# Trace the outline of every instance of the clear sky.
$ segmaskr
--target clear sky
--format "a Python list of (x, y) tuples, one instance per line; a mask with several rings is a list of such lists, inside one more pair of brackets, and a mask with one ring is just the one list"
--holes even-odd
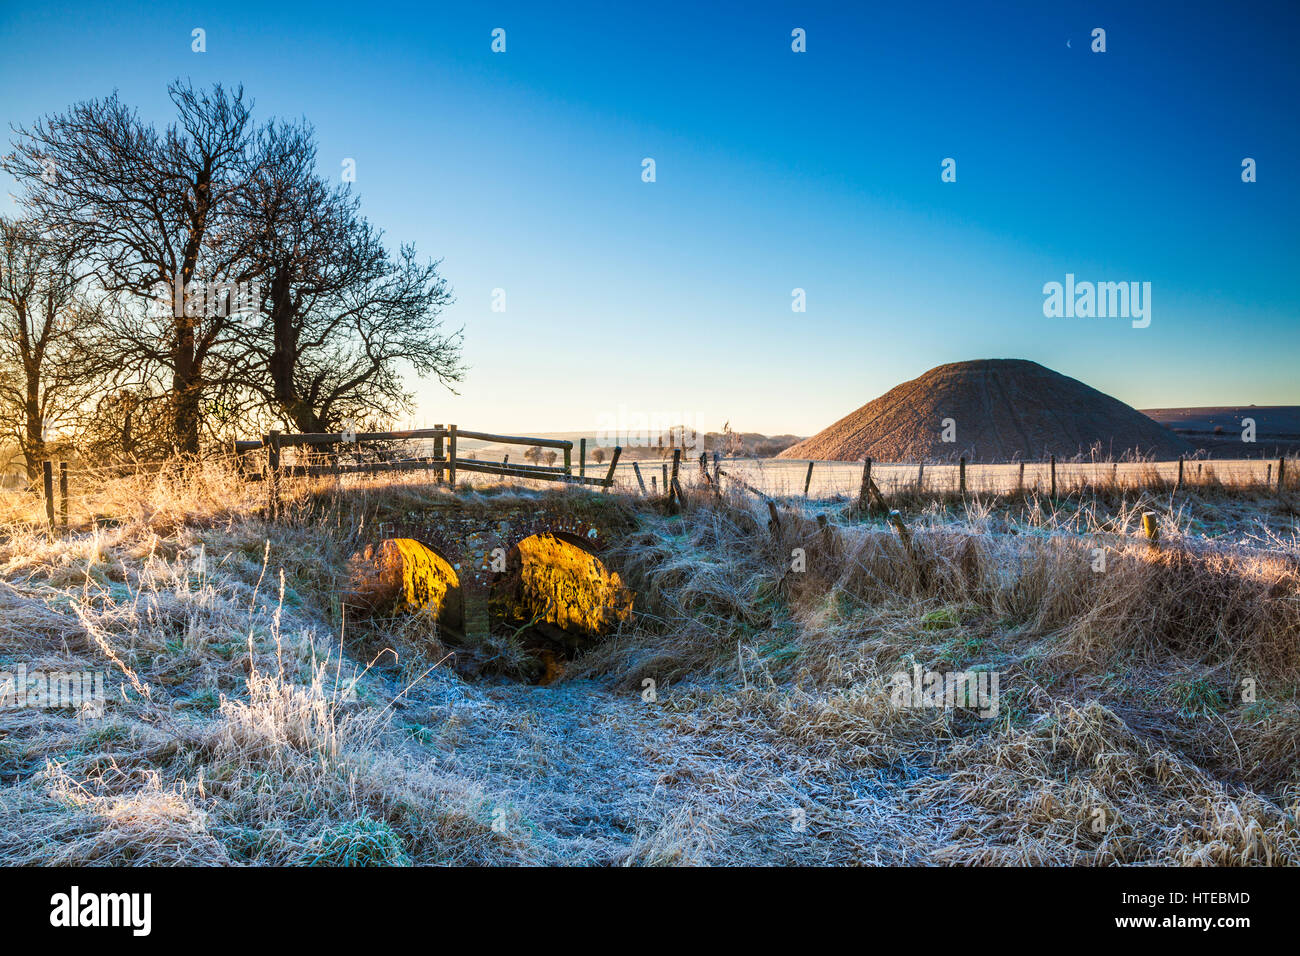
[[(394, 244), (406, 240), (442, 262), (458, 300), (445, 317), (465, 329), (469, 375), (460, 397), (423, 385), (414, 422), (516, 431), (586, 430), (617, 410), (689, 415), (702, 427), (810, 434), (896, 384), (941, 363), (994, 356), (1031, 358), (1138, 406), (1300, 403), (1300, 252), (1298, 3), (894, 3), (888, 4), (322, 3), (0, 4), (0, 120), (13, 125), (114, 90), (153, 121), (170, 119), (165, 87), (173, 78), (244, 85), (260, 117), (305, 117), (317, 127), (323, 170), (336, 178), (351, 157), (364, 210)], [(1151, 282), (1151, 326), (1135, 330), (1125, 318), (1044, 318), (1042, 285), (1069, 273), (1081, 280)], [(1241, 182), (1242, 158), (1256, 159), (1258, 182)], [(956, 159), (957, 182), (940, 182), (943, 158)], [(1090, 52), (1094, 27), (1106, 29), (1106, 53)], [(191, 52), (193, 28), (205, 29), (207, 53)], [(807, 53), (791, 51), (792, 29), (805, 29)], [(491, 52), (493, 28), (506, 30), (506, 53)], [(806, 313), (791, 311), (793, 288), (806, 290)], [(641, 181), (644, 157), (656, 160), (656, 182)], [(506, 312), (491, 311), (495, 288), (505, 289)]]

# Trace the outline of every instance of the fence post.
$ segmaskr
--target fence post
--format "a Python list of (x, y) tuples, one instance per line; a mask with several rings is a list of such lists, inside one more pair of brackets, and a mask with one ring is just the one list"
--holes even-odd
[(781, 528), (780, 515), (775, 500), (769, 497), (766, 502), (769, 513), (769, 532), (774, 537), (779, 536)]
[(861, 484), (858, 501), (858, 509), (870, 511), (870, 499), (871, 473), (872, 459), (868, 457), (864, 459), (864, 464)]
[(1050, 456), (1050, 471), (1051, 493), (1050, 497), (1054, 500), (1056, 497), (1057, 490), (1056, 467), (1056, 457), (1054, 454)]
[(268, 436), (264, 437), (264, 442), (268, 448), (268, 463), (270, 494), (270, 500), (269, 504), (271, 519), (277, 520), (279, 512), (279, 482), (281, 467), (280, 431), (272, 430)]
[(963, 454), (959, 461), (959, 491), (964, 497), (966, 490), (966, 458)]
[(53, 482), (53, 462), (46, 459), (43, 463), (43, 482), (46, 512), (49, 529), (53, 531), (55, 524), (55, 512)]
[[(442, 434), (437, 434), (434, 440), (434, 454), (435, 462), (441, 462), (445, 459), (444, 450), (444, 440)], [(435, 467), (436, 480), (440, 482), (445, 479), (445, 473), (441, 467)], [(442, 430), (445, 426), (442, 424), (435, 424), (435, 429)]]
[(62, 527), (66, 528), (68, 524), (68, 466), (66, 461), (60, 461), (60, 522)]
[(620, 446), (615, 446), (611, 458), (608, 470), (603, 484), (605, 489), (612, 487), (614, 479), (615, 470), (622, 450)]
[(448, 456), (449, 460), (448, 465), (449, 486), (454, 493), (456, 486), (457, 431), (457, 425), (451, 423), (448, 427)]
[(1158, 547), (1159, 535), (1159, 530), (1157, 516), (1155, 512), (1144, 512), (1142, 519), (1143, 530), (1149, 543), (1152, 548)]
[(670, 490), (670, 508), (675, 498), (680, 506), (681, 495), (680, 486), (678, 479), (681, 452), (681, 448), (674, 448), (673, 453)]
[(804, 498), (807, 499), (808, 497), (811, 479), (813, 471), (814, 462), (810, 460), (808, 464), (803, 493)]
[[(585, 467), (587, 444), (587, 440), (585, 437), (580, 439), (579, 466), (579, 477), (585, 477)], [(569, 471), (569, 466), (568, 457), (566, 451), (566, 472)]]

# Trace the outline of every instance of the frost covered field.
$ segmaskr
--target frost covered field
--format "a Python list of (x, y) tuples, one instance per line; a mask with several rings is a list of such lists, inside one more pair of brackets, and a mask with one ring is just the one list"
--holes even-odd
[[(1040, 495), (899, 497), (907, 537), (846, 501), (778, 502), (775, 527), (765, 503), (737, 489), (718, 497), (692, 484), (679, 513), (633, 493), (389, 483), (290, 484), (281, 522), (264, 519), (262, 489), (213, 465), (103, 482), (66, 532), (46, 533), (35, 498), (8, 494), (0, 538), (0, 671), (103, 672), (107, 684), (103, 709), (29, 706), (0, 710), (0, 862), (148, 864), (585, 864), (872, 863), (1287, 864), (1299, 863), (1300, 561), (1295, 493), (1209, 486), (1173, 495), (1105, 488), (1050, 503)], [(547, 686), (508, 630), (471, 649), (416, 614), (361, 616), (342, 607), (349, 558), (391, 515), (424, 510), (480, 515), (542, 499), (613, 529), (607, 562), (636, 593), (635, 614), (610, 637), (581, 647)], [(898, 675), (997, 674), (993, 714), (954, 700), (900, 697)], [(1142, 513), (1159, 515), (1159, 548), (1140, 535)], [(468, 656), (485, 663), (471, 673), (457, 663)]]

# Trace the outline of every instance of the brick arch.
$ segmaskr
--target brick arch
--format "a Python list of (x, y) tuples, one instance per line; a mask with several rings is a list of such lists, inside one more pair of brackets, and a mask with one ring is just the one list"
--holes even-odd
[(411, 538), (452, 566), (458, 577), (462, 627), (458, 629), (467, 636), (486, 636), (490, 628), (489, 604), (502, 575), (493, 570), (493, 558), (505, 553), (507, 569), (523, 570), (522, 550), (528, 550), (526, 543), (545, 534), (584, 556), (587, 562), (596, 562), (590, 577), (606, 582), (603, 592), (611, 601), (611, 613), (596, 616), (601, 620), (618, 621), (630, 614), (631, 598), (620, 585), (609, 582), (612, 575), (598, 557), (606, 548), (609, 540), (601, 525), (544, 506), (537, 510), (509, 509), (498, 515), (477, 513), (467, 514), (452, 510), (411, 515), (406, 518), (382, 523), (377, 529), (384, 538)]
[(554, 636), (555, 629), (570, 635), (591, 637), (598, 636), (630, 615), (631, 599), (618, 574), (609, 570), (596, 553), (592, 540), (571, 531), (542, 529), (521, 537), (507, 551), (506, 572), (493, 575), (489, 600), (495, 613), (517, 622), (535, 622)]
[(440, 627), (463, 632), (465, 607), (460, 578), (454, 563), (440, 547), (425, 540), (409, 536), (395, 536), (385, 539), (381, 544), (392, 544), (400, 557), (401, 588), (404, 599), (409, 606), (434, 614)]

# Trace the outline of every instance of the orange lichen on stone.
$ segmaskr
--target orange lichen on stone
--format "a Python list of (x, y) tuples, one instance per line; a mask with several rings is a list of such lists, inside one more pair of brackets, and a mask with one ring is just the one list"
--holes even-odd
[(507, 613), (524, 620), (540, 619), (567, 631), (593, 636), (601, 635), (619, 622), (629, 619), (632, 611), (632, 595), (623, 585), (618, 574), (607, 570), (598, 558), (583, 548), (550, 533), (539, 533), (524, 539), (518, 543), (518, 581), (513, 593), (502, 595)]
[(382, 543), (386, 552), (383, 556), (384, 565), (395, 560), (400, 568), (402, 593), (407, 607), (439, 615), (446, 609), (448, 595), (459, 586), (458, 577), (453, 567), (435, 552), (420, 542), (410, 538), (393, 538)]

